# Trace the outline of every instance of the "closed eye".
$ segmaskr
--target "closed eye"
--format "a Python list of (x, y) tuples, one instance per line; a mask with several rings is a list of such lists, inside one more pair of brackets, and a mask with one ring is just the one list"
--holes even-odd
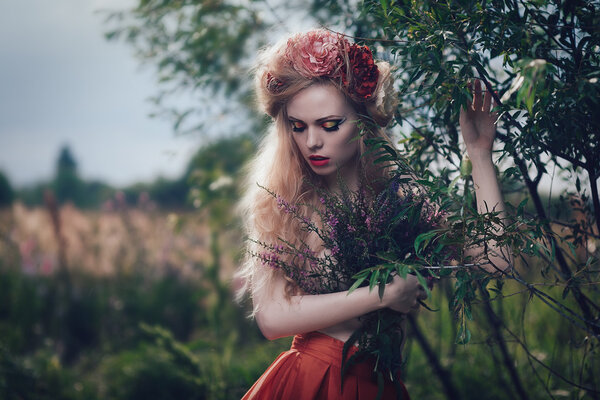
[(292, 126), (292, 131), (297, 132), (303, 132), (306, 127), (306, 126), (303, 122), (297, 121), (290, 121)]
[(345, 121), (345, 118), (341, 118), (343, 119), (330, 120), (323, 122), (321, 126), (322, 126), (324, 130), (330, 132), (339, 130), (339, 126)]

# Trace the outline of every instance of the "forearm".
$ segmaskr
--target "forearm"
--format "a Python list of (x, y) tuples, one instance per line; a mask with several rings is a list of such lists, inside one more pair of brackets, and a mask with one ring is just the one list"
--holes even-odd
[[(477, 205), (477, 209), (478, 213), (497, 212), (502, 220), (506, 219), (505, 207), (495, 169), (492, 161), (491, 154), (477, 154), (471, 159), (472, 165), (472, 175)], [(486, 256), (483, 262), (490, 262), (483, 267), (490, 272), (504, 271), (512, 265), (512, 260), (509, 250), (498, 246), (495, 240), (487, 240), (485, 247), (481, 246), (477, 248), (469, 249), (466, 253), (474, 258), (478, 258), (487, 250)], [(502, 233), (502, 225), (494, 224), (492, 227), (496, 234)]]
[(492, 155), (479, 155), (471, 158), (472, 166), (472, 175), (477, 203), (477, 210), (479, 213), (492, 212), (500, 212), (500, 215), (503, 219), (505, 215), (505, 207), (496, 173), (491, 156)]
[(274, 288), (275, 296), (262, 299), (256, 318), (259, 327), (267, 339), (275, 339), (281, 337), (323, 329), (358, 317), (375, 310), (385, 307), (385, 302), (380, 301), (377, 290), (369, 291), (369, 287), (360, 287), (348, 295), (348, 291), (318, 295), (312, 295), (294, 296), (289, 300), (283, 296), (284, 283), (278, 282)]

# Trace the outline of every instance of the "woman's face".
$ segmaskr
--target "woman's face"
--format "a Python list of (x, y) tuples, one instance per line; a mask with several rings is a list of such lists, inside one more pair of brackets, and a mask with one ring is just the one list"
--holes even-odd
[(346, 100), (343, 94), (333, 85), (316, 85), (304, 89), (295, 95), (287, 104), (287, 110), (292, 136), (300, 151), (301, 155), (315, 173), (324, 177), (331, 187), (336, 184), (339, 172), (341, 178), (350, 186), (356, 184), (359, 152), (358, 130), (356, 123), (358, 118), (353, 108)]

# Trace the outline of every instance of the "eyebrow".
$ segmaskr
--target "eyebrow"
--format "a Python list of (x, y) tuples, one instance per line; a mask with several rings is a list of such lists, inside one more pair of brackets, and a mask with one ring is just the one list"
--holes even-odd
[[(328, 115), (330, 116), (323, 117), (316, 120), (315, 122), (320, 123), (332, 120), (345, 120), (346, 118), (342, 116), (336, 115)], [(299, 119), (295, 118), (291, 116), (287, 116), (289, 120), (295, 122), (301, 122), (305, 123), (305, 122)]]

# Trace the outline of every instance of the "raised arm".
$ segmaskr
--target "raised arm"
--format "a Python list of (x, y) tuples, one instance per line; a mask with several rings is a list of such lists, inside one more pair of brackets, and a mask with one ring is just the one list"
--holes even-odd
[[(493, 144), (496, 134), (496, 128), (495, 123), (498, 117), (497, 113), (492, 111), (492, 95), (488, 92), (483, 92), (480, 80), (476, 80), (472, 88), (473, 100), (466, 109), (462, 109), (460, 115), (460, 127), (467, 152), (472, 164), (472, 175), (476, 196), (478, 212), (482, 213), (494, 211), (500, 212), (500, 217), (505, 219), (505, 208), (492, 159), (492, 152)], [(487, 244), (487, 258), (491, 263), (483, 266), (487, 271), (492, 272), (504, 271), (511, 267), (512, 257), (507, 249), (498, 247), (495, 241), (489, 240)], [(466, 254), (478, 260), (485, 249), (481, 248), (467, 250)], [(501, 230), (500, 226), (494, 227)]]
[(269, 339), (274, 339), (291, 335), (324, 329), (361, 316), (375, 310), (387, 307), (399, 312), (408, 313), (418, 308), (417, 298), (424, 300), (427, 296), (414, 275), (409, 275), (404, 279), (397, 276), (385, 288), (383, 300), (379, 299), (378, 290), (369, 291), (369, 287), (362, 287), (355, 290), (350, 294), (346, 291), (334, 293), (317, 295), (303, 295), (293, 296), (289, 302), (285, 297), (285, 281), (282, 277), (278, 277), (269, 293), (265, 293), (256, 300), (260, 302), (260, 307), (256, 315), (256, 321), (264, 336)]

